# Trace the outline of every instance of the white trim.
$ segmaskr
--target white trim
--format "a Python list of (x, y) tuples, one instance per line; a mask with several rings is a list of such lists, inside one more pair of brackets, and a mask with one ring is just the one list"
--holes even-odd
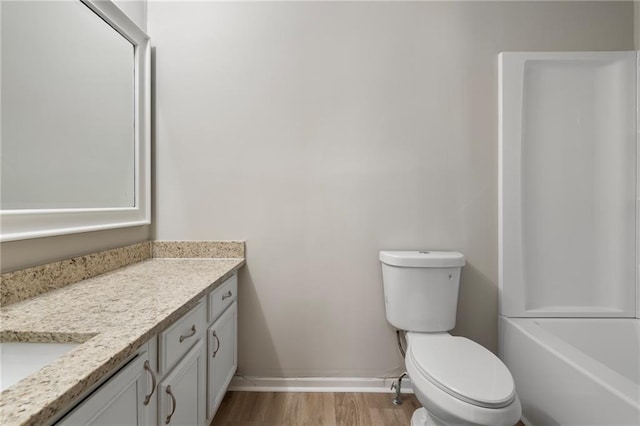
[(135, 84), (135, 206), (128, 208), (105, 208), (0, 210), (0, 241), (10, 241), (116, 228), (145, 225), (151, 223), (151, 203), (150, 172), (151, 168), (150, 139), (150, 38), (135, 23), (110, 0), (80, 0), (89, 8), (130, 42), (134, 45)]
[[(396, 392), (390, 389), (393, 382), (397, 381), (397, 378), (339, 378), (322, 377), (300, 378), (276, 378), (260, 377), (234, 376), (227, 391), (275, 392), (354, 392), (377, 393), (392, 393)], [(403, 378), (401, 387), (402, 393), (413, 393), (410, 378)]]

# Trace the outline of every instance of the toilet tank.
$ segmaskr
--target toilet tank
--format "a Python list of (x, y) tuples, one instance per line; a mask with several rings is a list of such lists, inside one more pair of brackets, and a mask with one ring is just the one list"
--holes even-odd
[(458, 252), (448, 251), (381, 251), (379, 256), (382, 266), (383, 281), (386, 316), (388, 322), (398, 329), (419, 332), (444, 332), (452, 329), (455, 325), (461, 268), (465, 263), (464, 255)]

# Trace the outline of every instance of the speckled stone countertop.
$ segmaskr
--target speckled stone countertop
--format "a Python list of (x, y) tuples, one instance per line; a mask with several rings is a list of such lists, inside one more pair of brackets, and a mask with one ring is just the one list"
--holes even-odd
[(226, 259), (197, 259), (174, 258), (170, 259), (150, 259), (4, 307), (0, 311), (0, 341), (52, 342), (79, 342), (83, 343), (39, 371), (0, 393), (0, 425), (46, 424), (105, 375), (129, 357), (143, 344), (194, 306), (201, 297), (221, 284), (244, 264), (244, 258)]

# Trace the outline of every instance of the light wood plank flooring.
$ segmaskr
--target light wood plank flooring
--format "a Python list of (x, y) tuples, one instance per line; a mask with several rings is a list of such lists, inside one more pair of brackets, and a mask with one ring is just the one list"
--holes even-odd
[(414, 410), (421, 406), (414, 395), (403, 394), (403, 405), (397, 406), (392, 404), (393, 395), (389, 393), (310, 393), (256, 392), (227, 392), (211, 426), (350, 426), (408, 426)]

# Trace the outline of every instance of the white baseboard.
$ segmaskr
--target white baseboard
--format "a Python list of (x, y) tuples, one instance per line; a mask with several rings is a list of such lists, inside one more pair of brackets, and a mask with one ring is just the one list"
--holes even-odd
[[(314, 378), (276, 378), (241, 376), (234, 376), (228, 389), (230, 391), (273, 392), (355, 392), (378, 393), (392, 393), (396, 391), (390, 389), (392, 384), (398, 378)], [(413, 393), (410, 378), (403, 378), (401, 387), (402, 393)]]

